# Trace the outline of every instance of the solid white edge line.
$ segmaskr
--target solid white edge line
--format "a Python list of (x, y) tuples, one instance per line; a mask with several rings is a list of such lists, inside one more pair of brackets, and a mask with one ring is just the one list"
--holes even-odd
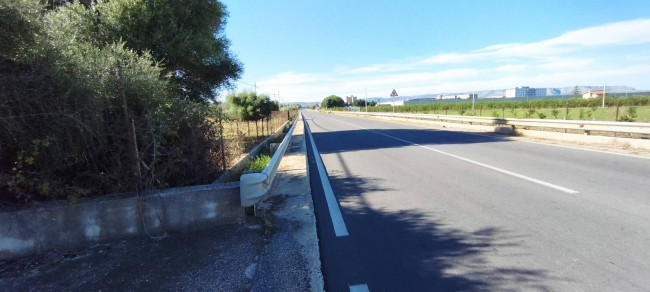
[(349, 235), (338, 204), (332, 189), (330, 182), (319, 153), (315, 145), (315, 142), (306, 121), (302, 120), (305, 124), (305, 129), (311, 142), (312, 149), (319, 174), (323, 188), (324, 193), (336, 237), (348, 236)]
[(369, 288), (367, 284), (359, 284), (357, 285), (353, 285), (349, 286), (349, 291), (352, 292), (369, 292)]
[(381, 135), (416, 146), (441, 154), (447, 156), (454, 158), (473, 164), (496, 171), (541, 185), (558, 190), (568, 193), (572, 194), (576, 194), (580, 192), (574, 190), (553, 184), (546, 182), (530, 177), (516, 173), (503, 169), (489, 165), (473, 160), (453, 154), (439, 150), (426, 146), (406, 140), (372, 130), (339, 120), (337, 121), (348, 124), (355, 127), (375, 133)]

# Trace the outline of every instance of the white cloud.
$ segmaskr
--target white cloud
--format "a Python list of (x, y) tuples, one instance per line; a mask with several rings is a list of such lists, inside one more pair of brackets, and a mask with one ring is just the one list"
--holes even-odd
[(497, 71), (504, 72), (520, 72), (526, 69), (528, 65), (524, 64), (517, 64), (515, 65), (504, 65), (497, 68)]
[(427, 64), (434, 64), (455, 63), (464, 63), (480, 57), (480, 54), (466, 54), (450, 53), (445, 54), (441, 54), (426, 58), (421, 62)]
[(584, 59), (577, 58), (573, 59), (554, 59), (547, 62), (538, 66), (539, 68), (547, 70), (575, 70), (584, 69), (584, 67), (594, 63), (594, 59)]
[(641, 44), (650, 42), (650, 19), (639, 19), (634, 20), (610, 23), (599, 26), (582, 29), (565, 33), (560, 36), (548, 41), (554, 45), (570, 45), (593, 46), (616, 45), (622, 45)]
[(479, 59), (500, 58), (509, 58), (513, 57), (522, 58), (537, 58), (551, 56), (556, 56), (576, 51), (586, 47), (599, 46), (620, 46), (625, 45), (650, 43), (650, 19), (640, 19), (638, 20), (626, 21), (613, 23), (567, 32), (555, 38), (531, 43), (512, 43), (492, 45), (475, 51), (471, 53), (461, 54), (462, 53), (440, 54), (427, 58), (422, 62), (429, 63), (453, 63), (466, 62)]
[[(522, 85), (545, 87), (569, 86), (576, 84), (618, 84), (650, 89), (650, 83), (644, 77), (650, 75), (650, 65), (646, 65), (648, 47), (639, 46), (650, 42), (650, 19), (640, 19), (606, 24), (567, 32), (557, 37), (530, 43), (516, 43), (496, 44), (472, 51), (450, 52), (417, 59), (409, 58), (403, 61), (369, 65), (351, 69), (345, 68), (334, 68), (328, 73), (306, 73), (284, 72), (273, 75), (257, 83), (260, 87), (275, 92), (279, 91), (284, 100), (300, 101), (317, 101), (331, 94), (365, 96), (364, 88), (368, 88), (368, 96), (387, 96), (394, 87), (402, 96), (449, 92), (458, 92), (488, 89), (499, 89)], [(636, 45), (636, 51), (619, 54), (618, 49)]]

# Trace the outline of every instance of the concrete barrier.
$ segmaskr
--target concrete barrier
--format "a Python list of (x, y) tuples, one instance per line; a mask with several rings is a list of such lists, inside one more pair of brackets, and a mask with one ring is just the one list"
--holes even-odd
[[(490, 132), (508, 135), (513, 135), (579, 143), (610, 145), (650, 150), (650, 139), (643, 139), (595, 135), (594, 132), (603, 132), (640, 135), (646, 138), (650, 133), (650, 123), (607, 122), (589, 121), (578, 121), (527, 119), (510, 119), (483, 117), (471, 117), (429, 114), (375, 113), (355, 112), (328, 112), (334, 114), (363, 116), (388, 120), (398, 120), (414, 122), (444, 127), (471, 131)], [(563, 129), (583, 132), (583, 134), (567, 133), (529, 129), (529, 128), (548, 129)]]
[(251, 207), (266, 196), (273, 182), (280, 162), (291, 139), (291, 135), (297, 122), (300, 118), (300, 114), (297, 115), (292, 126), (268, 164), (266, 168), (260, 172), (254, 173), (246, 173), (241, 176), (240, 181), (240, 189), (241, 207)]
[(36, 208), (12, 212), (0, 213), (0, 260), (34, 253), (59, 247), (68, 248), (94, 242), (102, 242), (137, 236), (149, 235), (153, 236), (175, 231), (183, 231), (209, 225), (241, 222), (244, 218), (244, 212), (239, 203), (239, 188), (237, 183), (228, 183), (174, 188), (150, 192), (140, 197), (96, 199), (92, 201), (71, 205), (66, 201), (47, 202)]

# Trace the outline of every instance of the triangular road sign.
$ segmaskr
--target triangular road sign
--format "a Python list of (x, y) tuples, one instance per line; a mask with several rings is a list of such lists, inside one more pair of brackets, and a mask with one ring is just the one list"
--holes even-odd
[(395, 89), (393, 89), (392, 93), (389, 95), (392, 97), (398, 96), (398, 95)]

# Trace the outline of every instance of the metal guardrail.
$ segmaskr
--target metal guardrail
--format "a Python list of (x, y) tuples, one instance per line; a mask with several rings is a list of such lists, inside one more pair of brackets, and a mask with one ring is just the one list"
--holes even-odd
[(358, 115), (379, 116), (384, 117), (407, 118), (414, 119), (469, 124), (499, 126), (509, 126), (514, 129), (519, 128), (527, 128), (532, 127), (537, 128), (558, 129), (575, 130), (582, 131), (586, 134), (590, 134), (591, 131), (602, 132), (650, 135), (650, 123), (628, 122), (609, 122), (597, 121), (563, 120), (529, 119), (481, 117), (429, 114), (380, 113), (352, 112), (336, 112), (341, 114)]
[(260, 172), (248, 173), (243, 174), (240, 178), (240, 189), (241, 207), (251, 207), (262, 199), (268, 192), (277, 173), (278, 167), (291, 139), (291, 136), (297, 122), (298, 122), (300, 113), (298, 114), (295, 119), (293, 124), (276, 151), (265, 169)]

